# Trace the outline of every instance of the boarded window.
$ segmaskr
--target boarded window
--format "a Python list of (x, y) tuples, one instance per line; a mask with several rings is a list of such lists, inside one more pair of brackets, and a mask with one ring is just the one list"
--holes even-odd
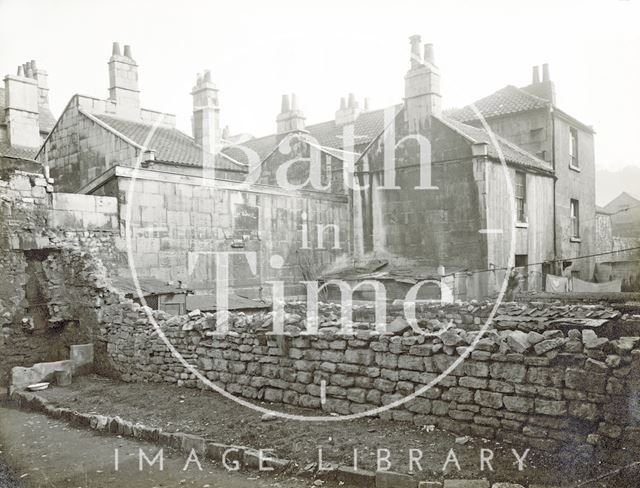
[(523, 172), (516, 172), (515, 177), (515, 190), (516, 208), (516, 212), (517, 222), (523, 223), (527, 222), (526, 209), (526, 174)]
[(580, 237), (579, 218), (579, 204), (578, 200), (572, 199), (570, 201), (570, 213), (571, 233), (571, 237), (576, 238)]

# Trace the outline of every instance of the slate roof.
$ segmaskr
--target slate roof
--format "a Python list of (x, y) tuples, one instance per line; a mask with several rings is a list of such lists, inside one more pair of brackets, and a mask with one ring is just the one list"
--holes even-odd
[[(155, 151), (155, 157), (157, 161), (181, 165), (198, 167), (202, 166), (203, 149), (194, 139), (175, 128), (163, 127), (157, 127), (153, 133), (147, 145), (149, 149)], [(148, 123), (122, 119), (108, 115), (100, 114), (94, 116), (118, 132), (140, 145), (144, 145), (146, 138), (153, 129), (153, 125)], [(244, 167), (234, 163), (224, 156), (216, 160), (216, 168), (226, 170), (244, 171)]]
[[(342, 127), (336, 125), (334, 120), (306, 126), (306, 130), (319, 144), (325, 151), (342, 160), (344, 154), (339, 150), (344, 148), (343, 133)], [(354, 144), (358, 146), (368, 144), (384, 130), (384, 109), (372, 111), (361, 113), (354, 123)], [(249, 140), (239, 145), (257, 152), (261, 162), (276, 149), (279, 139), (277, 133), (266, 136)], [(242, 150), (236, 147), (224, 148), (223, 153), (242, 163), (247, 163), (247, 156)], [(397, 113), (402, 109), (402, 104), (391, 107)]]
[[(494, 117), (519, 112), (542, 108), (550, 106), (550, 101), (527, 92), (522, 89), (512, 85), (508, 85), (494, 93), (476, 101), (474, 104), (480, 113), (486, 118)], [(477, 116), (470, 105), (459, 109), (452, 109), (445, 112), (447, 117), (463, 122), (478, 120)]]
[(18, 146), (12, 146), (5, 142), (0, 142), (0, 156), (4, 156), (12, 158), (18, 158), (23, 159), (34, 160), (39, 148), (34, 148)]
[[(216, 311), (217, 309), (216, 295), (188, 295), (186, 298), (186, 307), (187, 311), (199, 310), (203, 312), (209, 312)], [(271, 308), (271, 305), (261, 300), (256, 300), (243, 297), (230, 293), (228, 297), (228, 310), (247, 310)]]
[[(506, 161), (528, 168), (545, 172), (553, 173), (553, 168), (551, 164), (535, 156), (514, 144), (495, 134), (495, 139)], [(448, 117), (435, 118), (473, 143), (487, 143), (488, 155), (499, 160), (499, 153), (489, 134), (485, 130), (468, 125)]]
[[(153, 277), (138, 277), (138, 282), (143, 296), (153, 295), (176, 294), (186, 294), (188, 290), (172, 285)], [(113, 285), (117, 290), (126, 295), (132, 295), (137, 297), (137, 290), (133, 279), (129, 276), (113, 276), (111, 279)]]

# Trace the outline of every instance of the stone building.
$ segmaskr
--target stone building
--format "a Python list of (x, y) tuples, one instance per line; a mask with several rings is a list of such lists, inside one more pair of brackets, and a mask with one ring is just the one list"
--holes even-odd
[[(473, 104), (483, 116), (486, 124), (491, 130), (552, 166), (554, 177), (553, 192), (547, 196), (553, 200), (553, 217), (548, 216), (551, 227), (535, 227), (526, 221), (519, 225), (518, 233), (527, 240), (526, 234), (533, 239), (545, 238), (542, 234), (551, 233), (553, 237), (553, 255), (558, 259), (568, 259), (572, 257), (590, 255), (595, 252), (595, 179), (594, 130), (565, 112), (556, 105), (555, 87), (550, 75), (549, 65), (543, 64), (541, 78), (538, 66), (533, 67), (531, 84), (521, 88), (509, 85)], [(448, 112), (449, 116), (467, 124), (482, 128), (483, 122), (479, 120), (476, 112), (470, 106)], [(594, 259), (580, 259), (573, 262), (572, 273), (583, 280), (590, 280), (593, 276)], [(531, 257), (526, 251), (526, 247), (520, 246), (516, 253), (522, 255), (522, 260), (532, 262)], [(526, 180), (524, 184), (523, 194), (528, 195), (536, 191)], [(524, 202), (527, 207), (531, 208), (531, 202)]]
[(44, 140), (55, 124), (55, 120), (49, 107), (49, 99), (48, 76), (47, 72), (37, 67), (35, 59), (19, 66), (16, 75), (5, 75), (4, 80), (4, 87), (0, 87), (0, 156), (15, 157), (33, 159)]
[[(218, 90), (208, 71), (199, 76), (193, 89), (193, 138), (177, 130), (174, 116), (140, 107), (137, 65), (128, 46), (114, 45), (109, 64), (109, 98), (101, 99), (79, 95), (72, 98), (38, 154), (61, 191), (117, 196), (122, 234), (129, 227), (135, 265), (141, 275), (186, 282), (193, 288), (212, 289), (216, 279), (228, 279), (233, 288), (258, 297), (268, 280), (285, 279), (290, 295), (303, 291), (297, 282), (381, 262), (388, 277), (406, 282), (407, 276), (394, 274), (396, 269), (409, 269), (409, 282), (454, 271), (455, 292), (463, 299), (495, 293), (509, 264), (528, 270), (528, 287), (539, 290), (543, 273), (555, 271), (551, 261), (589, 253), (593, 242), (594, 187), (593, 180), (593, 131), (557, 108), (547, 66), (541, 79), (522, 89), (510, 86), (474, 104), (493, 131), (488, 131), (471, 108), (442, 112), (438, 72), (431, 44), (422, 48), (419, 36), (411, 37), (411, 67), (405, 76), (404, 103), (373, 111), (365, 104), (362, 108), (352, 94), (340, 101), (334, 120), (308, 125), (295, 95), (284, 95), (273, 134), (257, 138), (234, 138), (221, 129)], [(216, 273), (214, 252), (256, 252), (256, 264), (237, 254), (231, 255), (228, 277)], [(593, 272), (592, 265), (581, 263), (573, 269), (588, 279)], [(389, 157), (396, 166), (393, 172), (386, 166)], [(280, 184), (284, 173), (289, 186)], [(527, 264), (549, 262), (545, 267)], [(515, 263), (508, 262), (513, 250)]]

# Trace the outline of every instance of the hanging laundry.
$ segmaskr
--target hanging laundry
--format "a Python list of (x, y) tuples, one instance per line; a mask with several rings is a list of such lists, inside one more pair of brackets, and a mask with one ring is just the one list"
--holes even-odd
[(606, 282), (600, 283), (596, 283), (584, 281), (577, 278), (573, 278), (573, 291), (576, 292), (607, 293), (612, 292), (621, 292), (621, 280), (617, 280)]
[(545, 290), (548, 292), (563, 293), (568, 291), (568, 278), (547, 274), (546, 277), (546, 285)]

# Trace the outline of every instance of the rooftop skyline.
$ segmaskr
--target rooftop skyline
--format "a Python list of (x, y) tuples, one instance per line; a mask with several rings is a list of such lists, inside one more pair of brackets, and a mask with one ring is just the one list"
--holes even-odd
[(635, 22), (640, 11), (637, 1), (567, 1), (560, 4), (544, 1), (518, 3), (518, 13), (510, 3), (497, 0), (479, 3), (460, 1), (401, 2), (392, 12), (373, 2), (328, 3), (303, 7), (291, 1), (268, 2), (242, 1), (223, 5), (212, 2), (186, 1), (177, 6), (172, 2), (125, 2), (118, 0), (105, 4), (74, 0), (66, 0), (62, 10), (59, 2), (0, 0), (3, 17), (26, 20), (8, 23), (0, 34), (0, 73), (14, 73), (17, 65), (34, 58), (49, 74), (51, 109), (57, 117), (75, 92), (106, 99), (108, 84), (107, 64), (113, 41), (132, 45), (133, 57), (139, 65), (141, 99), (144, 107), (177, 114), (179, 128), (190, 135), (191, 91), (198, 73), (209, 68), (220, 91), (222, 126), (229, 125), (232, 133), (247, 132), (257, 137), (274, 132), (281, 94), (295, 92), (309, 124), (333, 119), (341, 98), (353, 91), (360, 103), (368, 96), (372, 110), (401, 102), (404, 77), (409, 65), (409, 34), (421, 34), (424, 42), (433, 42), (442, 77), (443, 107), (460, 107), (510, 84), (522, 86), (530, 83), (532, 66), (548, 63), (556, 86), (558, 107), (596, 129), (596, 160), (598, 169), (618, 170), (628, 165), (640, 166), (633, 149), (640, 125), (635, 109), (640, 106), (640, 39)]

